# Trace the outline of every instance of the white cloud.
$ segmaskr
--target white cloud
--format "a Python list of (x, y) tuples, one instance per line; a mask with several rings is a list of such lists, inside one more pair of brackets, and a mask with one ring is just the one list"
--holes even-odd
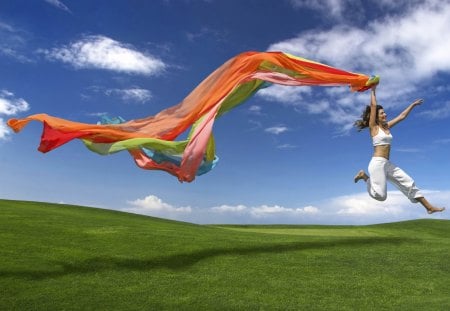
[(197, 223), (284, 223), (307, 222), (308, 217), (314, 217), (320, 214), (320, 210), (316, 207), (312, 206), (308, 206), (300, 208), (289, 208), (277, 205), (265, 205), (250, 207), (242, 204), (234, 205), (223, 205), (207, 208), (177, 207), (167, 203), (161, 199), (154, 195), (149, 195), (142, 199), (138, 199), (126, 202), (131, 206), (122, 209), (122, 211), (182, 221)]
[(144, 213), (148, 213), (150, 214), (154, 212), (159, 213), (159, 212), (168, 213), (191, 213), (191, 207), (175, 207), (162, 201), (161, 199), (154, 195), (150, 195), (142, 199), (137, 199), (133, 201), (129, 201), (128, 203), (135, 208), (129, 209), (131, 210), (140, 211)]
[(399, 214), (402, 210), (402, 204), (404, 201), (401, 193), (394, 193), (390, 192), (389, 195), (389, 200), (387, 203), (381, 204), (367, 195), (367, 193), (363, 193), (355, 195), (344, 196), (336, 198), (331, 200), (331, 205), (338, 207), (337, 214), (354, 215), (359, 217), (361, 216), (368, 215), (391, 214), (395, 215)]
[(133, 102), (144, 103), (149, 101), (152, 97), (152, 93), (148, 90), (136, 87), (132, 87), (134, 88), (124, 89), (109, 89), (104, 92), (108, 95), (118, 95), (125, 102)]
[(287, 104), (297, 104), (301, 103), (304, 97), (303, 95), (311, 93), (311, 87), (306, 86), (300, 87), (287, 86), (274, 84), (266, 88), (259, 90), (256, 95), (265, 99), (268, 100), (276, 101)]
[(271, 134), (278, 135), (285, 132), (289, 130), (287, 127), (283, 126), (273, 126), (275, 127), (270, 127), (265, 129), (265, 132), (267, 132)]
[[(0, 115), (12, 116), (20, 112), (28, 111), (29, 105), (25, 100), (21, 98), (17, 98), (13, 93), (7, 90), (0, 90)], [(7, 126), (6, 122), (0, 117), (0, 140), (5, 139), (11, 132)]]
[[(341, 196), (324, 200), (316, 204), (302, 207), (287, 207), (280, 205), (270, 205), (248, 206), (244, 204), (230, 205), (226, 204), (207, 208), (191, 207), (176, 207), (165, 202), (156, 196), (150, 195), (145, 198), (127, 202), (131, 207), (123, 209), (123, 211), (195, 223), (206, 224), (350, 224), (369, 224), (391, 222), (422, 218), (450, 219), (449, 212), (445, 212), (428, 215), (425, 210), (419, 203), (413, 205), (400, 191), (389, 191), (387, 200), (382, 202), (372, 199), (366, 192)], [(433, 205), (443, 206), (450, 201), (450, 191), (425, 191), (421, 191)]]
[(152, 56), (145, 54), (134, 49), (130, 46), (101, 35), (89, 36), (67, 46), (50, 50), (41, 50), (49, 59), (60, 61), (70, 64), (76, 68), (97, 68), (121, 72), (148, 75), (153, 75), (161, 73), (167, 67), (162, 61)]
[(45, 2), (46, 2), (61, 10), (65, 11), (70, 13), (71, 11), (70, 10), (65, 4), (58, 0), (45, 0)]
[(6, 90), (0, 90), (0, 114), (7, 115), (11, 116), (17, 114), (17, 113), (26, 111), (29, 109), (29, 105), (24, 99), (15, 97), (13, 93)]
[(0, 140), (5, 139), (10, 132), (10, 131), (7, 126), (5, 122), (1, 117), (0, 119)]
[[(377, 96), (380, 102), (388, 108), (406, 105), (405, 101), (412, 93), (419, 92), (425, 83), (429, 83), (438, 73), (450, 73), (450, 31), (450, 1), (417, 1), (408, 3), (403, 0), (404, 8), (401, 13), (389, 15), (370, 22), (364, 27), (341, 24), (326, 30), (320, 29), (304, 32), (293, 38), (272, 44), (268, 47), (269, 51), (279, 50), (322, 62), (345, 70), (380, 75), (381, 81)], [(318, 93), (315, 88), (307, 98), (310, 102), (320, 102), (322, 106), (315, 110), (306, 110), (311, 113), (324, 113), (326, 119), (346, 129), (352, 128), (352, 122), (360, 116), (362, 104), (367, 104), (369, 99), (368, 95), (350, 93), (347, 88), (326, 88), (345, 90), (332, 93), (328, 91)], [(306, 98), (283, 88), (268, 88), (266, 92), (259, 91), (266, 99), (286, 103), (295, 103)], [(324, 9), (339, 12), (352, 1), (330, 1), (324, 1)], [(449, 117), (448, 106), (437, 111), (432, 111), (427, 114), (431, 119), (444, 109), (442, 116)], [(319, 1), (292, 1), (299, 5), (311, 7), (318, 5)], [(380, 2), (380, 6), (387, 5)], [(326, 108), (331, 105), (333, 109)]]
[(246, 212), (248, 208), (244, 205), (238, 205), (234, 206), (226, 205), (220, 205), (222, 206), (212, 207), (211, 209), (212, 211), (220, 213), (228, 213), (226, 212), (237, 213)]
[[(399, 221), (411, 219), (424, 218), (448, 218), (447, 212), (437, 213), (430, 216), (426, 213), (425, 209), (420, 203), (412, 204), (400, 191), (389, 191), (388, 196), (386, 201), (380, 202), (373, 199), (365, 192), (351, 195), (347, 195), (334, 198), (324, 201), (321, 205), (324, 213), (334, 214), (335, 220), (341, 223), (367, 224), (374, 223)], [(437, 206), (444, 206), (450, 200), (450, 191), (431, 191), (423, 190), (422, 192), (429, 201)]]

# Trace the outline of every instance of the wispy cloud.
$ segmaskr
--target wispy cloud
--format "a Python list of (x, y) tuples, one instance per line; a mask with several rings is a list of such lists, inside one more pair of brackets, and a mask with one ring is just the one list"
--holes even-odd
[(420, 115), (433, 120), (446, 118), (450, 116), (450, 101), (449, 101), (445, 103), (440, 107), (433, 109), (424, 111), (419, 113), (419, 115)]
[(281, 134), (289, 130), (286, 126), (273, 126), (275, 127), (270, 127), (265, 129), (265, 132), (272, 134), (277, 135)]
[(136, 50), (131, 46), (101, 35), (88, 36), (78, 41), (62, 47), (49, 50), (40, 50), (48, 59), (67, 63), (78, 69), (83, 68), (93, 68), (102, 69), (133, 74), (154, 75), (159, 74), (165, 70), (166, 64), (159, 59)]
[(298, 147), (295, 145), (286, 143), (284, 144), (279, 145), (278, 144), (277, 149), (286, 150), (295, 149)]
[[(368, 224), (399, 221), (412, 219), (427, 218), (449, 219), (448, 213), (438, 213), (430, 216), (420, 204), (413, 204), (405, 198), (403, 194), (397, 191), (389, 191), (387, 200), (381, 203), (369, 197), (368, 193), (360, 193), (327, 199), (314, 205), (299, 207), (288, 207), (280, 205), (270, 205), (248, 206), (244, 204), (231, 205), (225, 204), (206, 208), (190, 207), (177, 207), (165, 202), (153, 194), (143, 198), (127, 202), (130, 206), (121, 210), (129, 212), (196, 223), (215, 224), (309, 224)], [(422, 191), (430, 201), (438, 206), (444, 206), (450, 199), (450, 191), (426, 191)]]
[(137, 103), (142, 104), (150, 101), (153, 96), (151, 91), (149, 90), (134, 86), (126, 88), (107, 88), (102, 86), (94, 85), (87, 88), (87, 92), (81, 95), (85, 100), (89, 100), (92, 96), (92, 94), (98, 94), (105, 95), (111, 97), (120, 98), (123, 102), (128, 103)]
[(255, 94), (259, 97), (267, 100), (276, 101), (286, 104), (293, 105), (300, 105), (304, 98), (304, 96), (311, 93), (311, 87), (306, 86), (304, 87), (298, 87), (278, 85), (274, 85), (260, 90)]
[(216, 41), (219, 42), (224, 42), (226, 37), (226, 36), (225, 32), (210, 28), (211, 27), (202, 27), (199, 31), (195, 32), (186, 32), (186, 37), (190, 42), (194, 42), (203, 39), (207, 38), (211, 38)]
[(152, 94), (149, 90), (136, 87), (132, 87), (134, 88), (124, 89), (109, 89), (105, 91), (105, 94), (109, 96), (116, 95), (120, 97), (123, 101), (127, 103), (132, 102), (143, 103), (148, 102), (152, 98)]
[(416, 153), (425, 152), (421, 149), (415, 148), (395, 148), (395, 151), (399, 152), (408, 153)]
[(26, 51), (27, 41), (28, 34), (14, 26), (0, 21), (0, 54), (16, 60), (23, 63), (29, 63), (33, 61), (26, 55)]
[(330, 18), (334, 20), (341, 20), (345, 17), (350, 15), (353, 19), (360, 18), (364, 15), (364, 11), (362, 5), (358, 2), (350, 0), (323, 0), (319, 1), (315, 0), (290, 0), (290, 2), (295, 8), (299, 8), (301, 9), (306, 8), (318, 11), (323, 14), (326, 14)]
[[(7, 90), (0, 90), (0, 115), (12, 116), (18, 113), (23, 112), (29, 110), (29, 104), (23, 98), (19, 98), (15, 96), (15, 94)], [(0, 140), (5, 139), (10, 132), (4, 120), (0, 117)]]
[(57, 0), (44, 0), (44, 1), (57, 8), (61, 10), (65, 11), (69, 13), (71, 13), (70, 9), (61, 1)]
[(368, 0), (364, 1), (354, 0), (323, 0), (319, 1), (315, 0), (288, 0), (295, 9), (310, 9), (328, 17), (331, 22), (344, 22), (350, 24), (355, 24), (361, 22), (367, 14), (368, 9), (372, 11), (380, 9), (391, 14), (408, 11), (409, 9), (425, 2), (432, 3), (436, 3), (440, 0), (399, 0), (395, 1), (387, 0)]
[(248, 108), (248, 112), (255, 115), (260, 115), (264, 114), (262, 112), (262, 107), (258, 105), (252, 105)]
[(441, 138), (443, 139), (438, 139), (433, 142), (433, 143), (438, 144), (450, 144), (450, 138)]

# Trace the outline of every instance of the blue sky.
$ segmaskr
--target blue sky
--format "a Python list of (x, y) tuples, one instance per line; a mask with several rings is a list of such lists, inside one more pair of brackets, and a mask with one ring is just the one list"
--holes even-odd
[(377, 92), (379, 102), (392, 118), (416, 98), (424, 98), (424, 104), (413, 111), (409, 118), (395, 128), (391, 159), (411, 175), (430, 201), (436, 205), (449, 207), (450, 197), (450, 83), (450, 1), (324, 0), (176, 0), (132, 1), (7, 0), (0, 2), (0, 190), (0, 198), (42, 201), (93, 206), (199, 223), (367, 224), (421, 218), (449, 218), (449, 212), (428, 216), (420, 205), (413, 205), (390, 185), (388, 201), (378, 202), (368, 196), (362, 183), (354, 185), (353, 177), (359, 169), (366, 169), (373, 151), (368, 132), (358, 132), (351, 126), (369, 102), (369, 93), (351, 93), (346, 87), (299, 87), (273, 86), (262, 90), (244, 104), (216, 121), (214, 130), (220, 162), (214, 170), (190, 183), (181, 183), (166, 173), (138, 169), (126, 152), (109, 156), (100, 156), (90, 152), (77, 140), (47, 154), (37, 152), (42, 126), (39, 122), (30, 123), (20, 134), (12, 134), (5, 123), (8, 118), (44, 113), (80, 122), (96, 123), (102, 115), (120, 116), (128, 120), (152, 115), (179, 102), (212, 71), (230, 58), (244, 51), (280, 50), (350, 71), (381, 75), (381, 82)]

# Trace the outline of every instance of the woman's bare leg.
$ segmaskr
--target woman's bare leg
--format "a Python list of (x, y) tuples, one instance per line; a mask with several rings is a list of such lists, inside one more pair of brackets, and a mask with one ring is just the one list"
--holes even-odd
[(363, 179), (364, 181), (368, 181), (366, 180), (370, 177), (362, 170), (361, 170), (355, 175), (354, 180), (355, 184), (356, 183), (360, 180)]
[(429, 215), (430, 214), (437, 212), (441, 212), (445, 210), (445, 208), (439, 208), (435, 207), (428, 202), (424, 197), (416, 198), (416, 200), (422, 204), (426, 209)]

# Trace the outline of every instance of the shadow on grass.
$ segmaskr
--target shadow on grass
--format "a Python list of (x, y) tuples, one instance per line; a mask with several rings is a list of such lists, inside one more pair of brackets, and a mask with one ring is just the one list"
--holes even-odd
[(377, 238), (358, 238), (328, 241), (312, 242), (300, 242), (272, 244), (244, 247), (214, 248), (210, 248), (167, 256), (156, 257), (147, 259), (109, 257), (96, 257), (86, 260), (71, 263), (67, 262), (55, 262), (55, 267), (60, 268), (52, 271), (35, 271), (31, 270), (15, 271), (5, 271), (0, 270), (0, 277), (9, 277), (31, 279), (35, 280), (60, 277), (73, 274), (78, 275), (108, 271), (128, 270), (129, 271), (148, 271), (158, 269), (164, 269), (179, 270), (187, 268), (203, 260), (215, 257), (224, 256), (248, 256), (267, 253), (282, 253), (315, 249), (321, 249), (350, 246), (356, 246), (381, 245), (383, 244), (395, 246), (407, 242), (412, 242), (415, 240), (410, 238), (387, 237)]

